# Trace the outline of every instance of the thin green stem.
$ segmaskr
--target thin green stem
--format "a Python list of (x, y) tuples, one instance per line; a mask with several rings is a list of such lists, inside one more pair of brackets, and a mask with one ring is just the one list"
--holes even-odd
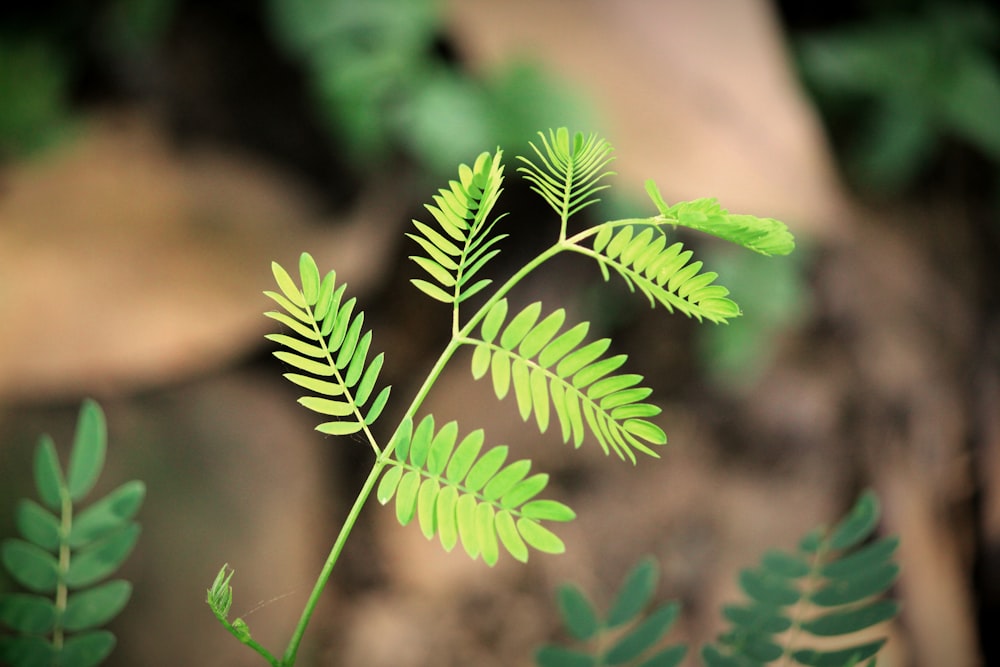
[[(345, 520), (319, 575), (286, 649), (281, 663), (282, 667), (293, 667), (302, 638), (322, 593), (325, 588), (349, 536), (355, 525), (362, 509), (370, 496), (382, 471), (387, 464), (396, 440), (395, 433), (387, 446), (380, 451), (370, 472), (356, 498)], [(411, 418), (460, 344), (453, 338), (440, 356), (411, 403), (401, 422)]]
[[(395, 433), (384, 449), (379, 449), (374, 439), (368, 434), (376, 453), (377, 457), (342, 526), (313, 588), (280, 663), (281, 667), (293, 667), (302, 638), (335, 566), (364, 506), (371, 494), (394, 449), (396, 438)], [(494, 304), (502, 298), (528, 274), (550, 258), (567, 248), (563, 241), (545, 250), (510, 277), (470, 319), (466, 324), (456, 331), (428, 374), (401, 420), (400, 425), (414, 416), (447, 364), (461, 346), (467, 336)], [(453, 327), (458, 326), (455, 320)]]
[(343, 525), (320, 573), (284, 653), (281, 663), (284, 667), (290, 667), (294, 664), (301, 640), (337, 561), (366, 501), (374, 487), (377, 480), (386, 463), (384, 457), (380, 457), (376, 461), (345, 520)]
[(282, 667), (282, 662), (259, 643), (244, 633), (239, 632), (226, 618), (213, 609), (213, 611), (220, 622), (236, 639), (256, 652), (264, 658), (273, 667)]
[(241, 641), (246, 645), (254, 650), (263, 657), (274, 667), (282, 667), (282, 662), (256, 641), (250, 638), (240, 639), (235, 632), (231, 631)]
[(69, 543), (69, 536), (72, 528), (73, 504), (68, 489), (64, 487), (61, 491), (61, 522), (60, 529), (61, 535), (59, 549), (59, 574), (55, 596), (56, 622), (52, 632), (52, 644), (57, 651), (61, 649), (65, 640), (62, 620), (68, 601), (68, 588), (65, 582), (65, 577), (69, 570), (71, 555), (71, 551)]

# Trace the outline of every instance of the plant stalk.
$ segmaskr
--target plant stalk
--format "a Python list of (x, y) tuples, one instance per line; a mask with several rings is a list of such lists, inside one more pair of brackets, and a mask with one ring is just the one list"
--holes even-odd
[[(380, 452), (372, 437), (371, 442), (377, 453), (377, 457), (342, 526), (319, 575), (281, 660), (281, 667), (293, 667), (302, 638), (335, 566), (364, 506), (371, 494), (394, 449), (396, 439), (396, 433)], [(549, 259), (568, 247), (565, 241), (560, 241), (546, 249), (509, 278), (477, 312), (458, 330), (453, 332), (453, 336), (428, 374), (399, 424), (413, 417), (446, 365), (461, 345), (466, 337), (491, 308), (528, 274)], [(454, 313), (453, 329), (457, 321), (457, 307)]]

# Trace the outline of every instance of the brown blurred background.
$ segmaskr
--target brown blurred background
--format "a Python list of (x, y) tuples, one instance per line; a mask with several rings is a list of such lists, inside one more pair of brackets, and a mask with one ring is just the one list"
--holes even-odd
[(875, 488), (885, 506), (882, 532), (901, 535), (900, 613), (880, 666), (992, 665), (1000, 590), (1000, 309), (996, 296), (1000, 231), (1000, 66), (998, 16), (989, 2), (859, 0), (823, 8), (758, 0), (544, 0), (187, 2), (179, 0), (7, 3), (0, 12), (0, 535), (12, 535), (15, 499), (31, 494), (31, 452), (42, 431), (67, 447), (81, 398), (92, 395), (106, 408), (110, 431), (109, 463), (97, 493), (137, 477), (149, 486), (139, 545), (122, 572), (136, 584), (132, 603), (112, 625), (120, 641), (108, 665), (256, 665), (260, 660), (225, 634), (204, 603), (204, 590), (225, 561), (236, 569), (234, 608), (262, 643), (280, 652), (370, 462), (370, 452), (356, 442), (320, 436), (266, 344), (270, 260), (290, 264), (305, 249), (347, 281), (368, 315), (397, 404), (408, 402), (448, 336), (448, 315), (407, 283), (417, 275), (403, 231), (460, 162), (501, 144), (508, 155), (503, 252), (493, 268), (499, 277), (552, 241), (553, 222), (510, 164), (536, 131), (561, 125), (604, 134), (617, 149), (615, 190), (589, 218), (650, 213), (641, 182), (653, 177), (669, 201), (715, 195), (730, 210), (784, 219), (800, 241), (793, 257), (759, 260), (703, 238), (686, 237), (732, 288), (746, 315), (727, 327), (702, 326), (649, 307), (581, 260), (563, 262), (526, 280), (516, 298), (563, 305), (617, 345), (654, 390), (671, 447), (635, 468), (604, 457), (590, 442), (577, 452), (517, 421), (514, 405), (495, 401), (487, 384), (473, 382), (462, 357), (447, 371), (425, 408), (506, 444), (553, 476), (552, 494), (576, 508), (579, 519), (561, 530), (568, 554), (487, 568), (425, 539), (374, 502), (365, 510), (306, 638), (300, 664), (357, 666), (528, 665), (535, 646), (559, 635), (552, 594), (559, 583), (574, 579), (604, 604), (625, 572), (644, 554), (654, 554), (663, 571), (657, 596), (682, 600), (685, 613), (674, 638), (702, 642), (721, 630), (720, 605), (738, 598), (734, 575), (770, 547), (792, 548), (803, 531), (839, 516), (865, 487)]

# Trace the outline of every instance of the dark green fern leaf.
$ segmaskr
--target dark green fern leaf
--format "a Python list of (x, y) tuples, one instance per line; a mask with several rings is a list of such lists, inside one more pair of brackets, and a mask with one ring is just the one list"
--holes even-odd
[(503, 176), (502, 151), (498, 151), (493, 155), (483, 152), (471, 168), (464, 164), (459, 167), (459, 180), (451, 182), (434, 197), (435, 205), (425, 205), (437, 223), (437, 229), (420, 221), (412, 220), (419, 233), (406, 234), (421, 246), (427, 255), (411, 257), (433, 280), (413, 279), (412, 283), (426, 294), (439, 301), (456, 304), (466, 300), (490, 284), (490, 279), (472, 280), (478, 273), (499, 251), (494, 246), (507, 235), (493, 235), (492, 230), (499, 218), (490, 221), (489, 217), (502, 189)]
[(665, 233), (659, 227), (648, 225), (622, 225), (618, 223), (606, 223), (599, 228), (593, 242), (593, 253), (588, 252), (598, 261), (605, 280), (609, 279), (609, 268), (620, 275), (633, 292), (637, 287), (648, 299), (652, 307), (658, 303), (671, 312), (675, 310), (697, 319), (721, 323), (741, 314), (738, 305), (728, 298), (729, 289), (714, 283), (719, 274), (708, 271), (702, 272), (702, 261), (692, 261), (693, 253), (678, 242), (668, 245)]
[(397, 518), (404, 526), (416, 518), (423, 533), (428, 539), (438, 538), (445, 549), (451, 551), (459, 541), (471, 558), (481, 557), (490, 567), (498, 561), (500, 545), (519, 561), (527, 561), (530, 547), (548, 553), (561, 553), (564, 549), (563, 541), (542, 525), (542, 521), (567, 522), (575, 517), (571, 509), (557, 501), (535, 499), (548, 483), (547, 474), (530, 474), (531, 461), (523, 460), (507, 463), (508, 447), (499, 446), (483, 451), (484, 435), (482, 429), (471, 432), (459, 441), (457, 422), (449, 422), (436, 431), (433, 416), (427, 415), (415, 428), (409, 419), (401, 425), (393, 442), (393, 457), (376, 490), (378, 501), (384, 505), (394, 498)]
[(687, 654), (684, 645), (659, 646), (676, 621), (681, 607), (675, 602), (670, 602), (645, 612), (655, 591), (658, 571), (654, 560), (648, 557), (638, 564), (625, 578), (606, 617), (601, 618), (584, 593), (573, 584), (560, 587), (557, 597), (560, 615), (569, 635), (585, 645), (568, 647), (552, 644), (544, 645), (536, 653), (536, 663), (541, 667), (570, 667), (574, 665), (626, 665), (630, 667), (677, 667)]
[(75, 506), (89, 494), (103, 469), (107, 437), (104, 415), (97, 403), (89, 400), (82, 405), (73, 442), (67, 474), (63, 475), (54, 444), (48, 436), (41, 437), (35, 456), (35, 482), (42, 504), (24, 498), (17, 507), (16, 522), (21, 538), (6, 539), (0, 546), (0, 560), (13, 579), (31, 592), (0, 594), (0, 623), (15, 634), (0, 635), (0, 663), (18, 667), (60, 665), (90, 667), (104, 661), (117, 642), (110, 631), (98, 629), (118, 615), (131, 597), (132, 585), (124, 580), (101, 581), (116, 571), (132, 551), (140, 531), (133, 518), (142, 504), (146, 488), (138, 480), (126, 483), (81, 511)]
[[(893, 618), (899, 609), (897, 603), (881, 597), (895, 581), (900, 568), (892, 560), (899, 540), (885, 537), (867, 544), (878, 524), (879, 507), (874, 494), (864, 493), (848, 516), (830, 531), (814, 531), (804, 537), (795, 553), (772, 551), (764, 555), (759, 566), (739, 573), (739, 585), (751, 602), (727, 607), (722, 611), (731, 628), (720, 636), (717, 644), (704, 647), (701, 657), (707, 667), (760, 666), (789, 658), (800, 664), (821, 667), (839, 667), (858, 664), (874, 657), (886, 640), (857, 640), (856, 634)], [(810, 636), (823, 639), (822, 649), (808, 646)], [(796, 645), (787, 644), (790, 637), (796, 639)]]
[(564, 443), (572, 440), (576, 448), (582, 444), (586, 430), (590, 432), (606, 453), (613, 452), (621, 458), (636, 462), (635, 451), (657, 457), (652, 447), (666, 443), (664, 431), (647, 419), (660, 413), (659, 407), (643, 402), (652, 391), (640, 386), (642, 375), (614, 373), (626, 362), (626, 355), (602, 356), (611, 344), (608, 338), (581, 345), (590, 325), (582, 323), (560, 333), (566, 314), (561, 308), (539, 321), (542, 304), (534, 302), (507, 321), (507, 300), (499, 300), (481, 321), (481, 339), (470, 338), (463, 341), (475, 347), (472, 359), (472, 374), (477, 380), (490, 373), (496, 397), (503, 399), (512, 389), (523, 421), (534, 415), (539, 431), (546, 432), (554, 411)]
[(320, 424), (315, 429), (331, 435), (349, 435), (366, 429), (379, 417), (388, 399), (390, 386), (376, 393), (375, 388), (384, 360), (383, 352), (368, 360), (372, 338), (371, 331), (363, 332), (364, 312), (355, 310), (356, 298), (344, 301), (345, 284), (338, 285), (333, 270), (321, 279), (313, 257), (304, 252), (299, 259), (300, 289), (285, 269), (276, 263), (272, 263), (272, 270), (280, 292), (266, 291), (266, 295), (281, 307), (281, 311), (272, 311), (264, 314), (287, 326), (295, 335), (269, 334), (266, 338), (286, 348), (273, 353), (276, 357), (298, 371), (284, 374), (285, 378), (312, 393), (298, 399), (300, 404), (322, 415), (337, 418)]
[(527, 166), (517, 168), (535, 192), (542, 196), (559, 216), (562, 222), (561, 239), (566, 237), (566, 220), (577, 212), (599, 201), (594, 195), (610, 186), (600, 184), (601, 179), (614, 174), (605, 168), (613, 161), (611, 145), (594, 133), (587, 137), (578, 132), (571, 137), (567, 127), (549, 131), (548, 137), (540, 131), (541, 149), (533, 143), (530, 144), (537, 157), (538, 163), (519, 155), (518, 159)]
[(715, 198), (707, 198), (667, 205), (653, 181), (649, 180), (646, 184), (646, 190), (662, 216), (657, 222), (682, 226), (708, 233), (764, 255), (788, 255), (794, 248), (794, 239), (784, 223), (771, 218), (761, 218), (750, 215), (730, 213), (719, 205)]

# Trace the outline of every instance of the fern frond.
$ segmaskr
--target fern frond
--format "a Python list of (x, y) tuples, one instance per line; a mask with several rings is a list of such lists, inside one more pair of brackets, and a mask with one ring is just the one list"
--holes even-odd
[(626, 361), (626, 355), (602, 357), (610, 345), (609, 338), (582, 345), (590, 325), (585, 322), (559, 333), (565, 320), (565, 310), (559, 309), (538, 322), (542, 305), (535, 301), (507, 321), (508, 304), (505, 299), (497, 302), (486, 314), (480, 326), (482, 339), (469, 338), (462, 341), (475, 347), (472, 359), (472, 374), (477, 380), (490, 373), (497, 398), (504, 399), (512, 387), (521, 417), (526, 421), (533, 414), (539, 430), (544, 433), (550, 423), (550, 405), (554, 410), (564, 442), (573, 441), (575, 448), (581, 445), (588, 429), (607, 455), (611, 450), (621, 458), (636, 462), (635, 451), (658, 457), (650, 446), (666, 444), (666, 436), (660, 428), (646, 419), (660, 413), (659, 407), (643, 402), (651, 393), (650, 389), (638, 386), (643, 377), (635, 374), (614, 374)]
[(436, 536), (448, 552), (460, 541), (467, 554), (474, 559), (481, 557), (490, 567), (498, 561), (500, 544), (518, 561), (527, 561), (530, 547), (546, 553), (564, 552), (563, 542), (540, 521), (569, 521), (576, 517), (570, 508), (556, 501), (534, 499), (548, 484), (548, 474), (529, 475), (531, 462), (523, 459), (507, 464), (508, 447), (499, 446), (483, 451), (484, 434), (481, 429), (471, 432), (458, 442), (458, 425), (453, 420), (436, 431), (433, 416), (428, 415), (414, 428), (412, 420), (406, 420), (400, 427), (394, 440), (393, 456), (375, 494), (383, 506), (395, 497), (396, 516), (403, 526), (416, 518), (424, 535), (430, 540)]
[(265, 337), (285, 348), (274, 353), (275, 357), (299, 371), (283, 374), (286, 379), (310, 391), (310, 395), (299, 397), (298, 402), (318, 414), (340, 418), (318, 424), (316, 429), (326, 434), (345, 435), (356, 433), (369, 426), (379, 417), (388, 399), (390, 387), (386, 387), (376, 394), (374, 390), (384, 362), (384, 352), (368, 360), (372, 337), (371, 331), (363, 332), (364, 312), (355, 312), (356, 298), (344, 299), (346, 284), (337, 285), (335, 272), (331, 271), (321, 279), (314, 260), (308, 253), (302, 253), (299, 264), (301, 289), (284, 268), (272, 262), (272, 270), (280, 292), (266, 291), (266, 295), (282, 308), (278, 311), (271, 311), (264, 314), (286, 326), (296, 335), (270, 334)]
[(412, 221), (419, 233), (408, 233), (407, 236), (419, 244), (427, 255), (421, 256), (410, 256), (433, 280), (414, 279), (410, 280), (417, 288), (436, 300), (457, 305), (485, 288), (491, 281), (485, 278), (471, 283), (472, 279), (500, 250), (492, 247), (508, 235), (492, 235), (492, 230), (499, 218), (489, 221), (489, 216), (502, 190), (503, 174), (502, 151), (498, 150), (493, 156), (485, 152), (480, 155), (471, 168), (464, 164), (460, 165), (457, 181), (453, 180), (433, 198), (436, 205), (425, 205), (437, 223), (437, 229), (417, 220)]
[(548, 137), (540, 131), (541, 149), (533, 143), (529, 143), (538, 158), (538, 164), (523, 156), (517, 158), (526, 165), (517, 169), (531, 185), (531, 189), (543, 197), (563, 221), (561, 238), (565, 238), (566, 220), (584, 208), (599, 201), (595, 196), (600, 191), (611, 186), (599, 184), (602, 179), (615, 173), (605, 169), (613, 161), (611, 144), (594, 133), (587, 137), (578, 132), (571, 137), (566, 127), (555, 130), (550, 130)]
[[(715, 283), (718, 273), (702, 270), (702, 261), (692, 261), (693, 253), (678, 242), (669, 245), (662, 229), (652, 225), (625, 225), (606, 223), (599, 227), (593, 241), (593, 256), (598, 262), (605, 280), (609, 279), (609, 268), (621, 276), (632, 292), (637, 288), (648, 298), (651, 306), (659, 303), (672, 313), (675, 309), (688, 316), (720, 323), (740, 315), (739, 306), (728, 297), (729, 289)], [(587, 252), (579, 246), (574, 245), (576, 251)]]
[(58, 664), (90, 667), (103, 661), (113, 649), (117, 640), (110, 631), (98, 629), (119, 614), (131, 597), (132, 585), (120, 579), (99, 583), (117, 570), (131, 552), (139, 536), (140, 526), (133, 519), (144, 499), (145, 487), (140, 481), (127, 482), (79, 512), (77, 506), (91, 491), (104, 466), (107, 437), (104, 415), (98, 404), (88, 399), (81, 408), (66, 476), (61, 468), (53, 441), (47, 435), (41, 438), (35, 454), (34, 477), (41, 504), (24, 498), (16, 509), (16, 523), (22, 537), (5, 540), (0, 547), (0, 561), (13, 578), (30, 593), (0, 593), (0, 623), (18, 634), (0, 636), (0, 663), (15, 667)]
[[(830, 531), (814, 531), (802, 539), (795, 553), (772, 551), (765, 554), (759, 567), (741, 571), (739, 585), (749, 599), (749, 603), (724, 607), (723, 613), (733, 628), (720, 637), (717, 645), (706, 646), (701, 653), (706, 667), (758, 666), (789, 658), (800, 664), (819, 667), (840, 667), (847, 664), (857, 664), (874, 656), (885, 643), (884, 639), (861, 641), (852, 638), (853, 634), (894, 618), (898, 604), (880, 596), (893, 585), (900, 569), (893, 559), (898, 539), (885, 538), (866, 544), (878, 524), (879, 506), (874, 494), (864, 493), (847, 517)], [(823, 638), (823, 649), (791, 644), (804, 636)], [(831, 645), (831, 638), (840, 638), (840, 646)]]
[(557, 594), (560, 616), (569, 635), (584, 646), (566, 647), (554, 644), (543, 645), (536, 653), (536, 662), (539, 667), (572, 667), (582, 665), (628, 665), (642, 667), (675, 667), (683, 661), (687, 651), (684, 645), (657, 646), (672, 628), (678, 616), (680, 608), (678, 603), (670, 602), (645, 611), (655, 591), (657, 568), (654, 559), (645, 558), (625, 578), (608, 613), (602, 617), (579, 588), (571, 583), (560, 587)]
[(667, 205), (653, 181), (649, 179), (646, 183), (646, 191), (659, 210), (664, 222), (697, 230), (713, 235), (764, 255), (788, 255), (794, 248), (794, 238), (784, 223), (771, 218), (764, 218), (743, 214), (732, 214), (720, 206), (715, 198), (704, 198), (672, 205)]

